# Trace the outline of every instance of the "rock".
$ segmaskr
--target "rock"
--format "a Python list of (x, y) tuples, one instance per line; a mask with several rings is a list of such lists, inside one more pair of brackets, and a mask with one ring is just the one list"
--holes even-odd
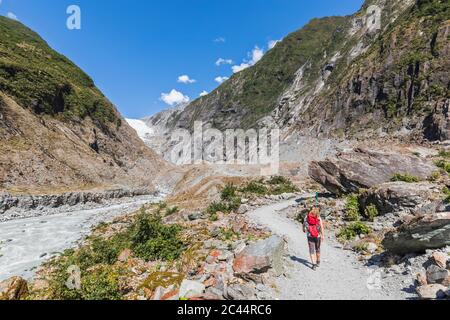
[(132, 251), (130, 249), (126, 249), (124, 250), (119, 254), (118, 261), (123, 263), (128, 261), (132, 254)]
[(237, 211), (238, 214), (243, 214), (247, 213), (250, 209), (250, 207), (248, 205), (244, 204), (242, 204)]
[(427, 277), (426, 274), (422, 273), (418, 273), (420, 274), (417, 274), (416, 280), (418, 285), (420, 286), (424, 286), (428, 285)]
[(447, 289), (445, 286), (438, 284), (431, 284), (429, 285), (422, 286), (418, 288), (417, 287), (417, 292), (420, 297), (420, 298), (429, 300), (432, 299), (442, 299), (446, 297), (446, 293)]
[(277, 277), (283, 273), (283, 267), (284, 243), (283, 239), (277, 236), (273, 236), (267, 239), (259, 241), (256, 243), (248, 246), (240, 253), (236, 257), (233, 264), (233, 269), (236, 274), (241, 276), (252, 273), (257, 274), (265, 273), (270, 269), (274, 270)]
[(370, 189), (362, 193), (359, 199), (360, 204), (363, 209), (371, 205), (375, 205), (378, 210), (379, 214), (386, 214), (392, 212), (398, 212), (408, 210), (412, 210), (420, 206), (425, 204), (431, 199), (440, 195), (441, 191), (438, 186), (428, 182), (415, 183), (397, 182), (392, 182), (388, 183), (385, 183)]
[(438, 267), (443, 268), (447, 268), (447, 257), (444, 253), (438, 252), (434, 252), (431, 257), (431, 259)]
[(255, 295), (255, 291), (248, 287), (249, 286), (234, 284), (236, 285), (229, 286), (226, 291), (226, 298), (230, 300), (250, 300), (254, 299)]
[(437, 213), (416, 217), (410, 221), (406, 222), (395, 231), (387, 233), (383, 241), (383, 246), (390, 252), (401, 255), (409, 253), (422, 253), (429, 249), (440, 249), (450, 244), (450, 212), (444, 212), (442, 213)]
[(199, 220), (204, 218), (204, 217), (203, 213), (199, 212), (191, 214), (188, 215), (188, 220), (190, 221), (194, 221)]
[(28, 285), (27, 281), (20, 277), (13, 277), (0, 282), (0, 300), (21, 300), (24, 296), (28, 294)]
[(378, 249), (378, 245), (372, 242), (369, 242), (367, 245), (367, 251), (372, 254), (376, 252)]
[(437, 170), (436, 166), (423, 159), (408, 154), (390, 153), (375, 151), (364, 150), (359, 148), (349, 152), (344, 152), (337, 155), (333, 158), (329, 158), (324, 161), (318, 162), (312, 162), (309, 167), (309, 174), (311, 178), (322, 185), (329, 191), (336, 194), (349, 193), (357, 192), (361, 189), (369, 189), (375, 186), (391, 181), (392, 177), (397, 173), (408, 174), (419, 178), (425, 180), (429, 177)]
[(435, 265), (432, 265), (427, 268), (426, 274), (427, 278), (427, 282), (430, 284), (441, 284), (446, 280), (447, 280), (450, 275), (450, 272), (447, 270), (439, 267)]
[(204, 284), (200, 282), (189, 280), (184, 280), (181, 285), (180, 287), (179, 294), (180, 297), (187, 298), (199, 297), (200, 296), (204, 293), (206, 288)]

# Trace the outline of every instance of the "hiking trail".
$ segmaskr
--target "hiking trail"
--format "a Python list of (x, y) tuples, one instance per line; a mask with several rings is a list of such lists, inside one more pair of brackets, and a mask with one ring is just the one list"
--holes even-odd
[(281, 300), (403, 300), (413, 296), (404, 290), (405, 284), (382, 275), (381, 269), (377, 270), (381, 286), (374, 290), (369, 289), (368, 283), (369, 279), (374, 279), (373, 272), (359, 261), (355, 253), (343, 250), (341, 245), (337, 242), (331, 232), (327, 232), (325, 241), (322, 245), (322, 263), (318, 271), (313, 271), (311, 267), (306, 236), (303, 232), (300, 224), (283, 216), (277, 212), (297, 203), (294, 199), (256, 209), (246, 214), (251, 222), (268, 228), (275, 234), (285, 238), (288, 242), (286, 250), (288, 254), (285, 265), (285, 275), (276, 280), (277, 287), (275, 297)]

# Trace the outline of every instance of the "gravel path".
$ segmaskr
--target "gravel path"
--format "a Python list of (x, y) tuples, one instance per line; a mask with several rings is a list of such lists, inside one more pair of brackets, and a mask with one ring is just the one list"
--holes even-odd
[(278, 298), (282, 300), (392, 300), (407, 299), (410, 295), (402, 290), (404, 286), (396, 281), (390, 281), (379, 271), (371, 270), (358, 261), (356, 255), (352, 252), (343, 250), (332, 235), (328, 235), (326, 240), (322, 247), (322, 265), (317, 271), (313, 271), (309, 262), (309, 254), (306, 237), (302, 231), (300, 225), (276, 212), (295, 204), (295, 199), (260, 208), (247, 214), (251, 221), (271, 229), (273, 233), (283, 237), (288, 241), (288, 250), (289, 256), (286, 262), (286, 272), (285, 277), (277, 278)]
[(81, 210), (53, 215), (14, 220), (0, 223), (0, 281), (13, 276), (21, 276), (29, 280), (34, 274), (35, 268), (56, 254), (62, 252), (66, 249), (76, 246), (77, 242), (90, 234), (92, 228), (102, 222), (111, 221), (115, 218), (139, 209), (144, 204), (156, 201), (154, 196), (144, 196), (135, 198), (131, 198), (126, 202), (88, 210)]

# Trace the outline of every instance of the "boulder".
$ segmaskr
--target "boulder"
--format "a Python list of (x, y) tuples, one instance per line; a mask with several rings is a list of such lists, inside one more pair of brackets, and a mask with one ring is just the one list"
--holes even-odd
[(357, 192), (361, 189), (369, 189), (375, 186), (391, 181), (392, 177), (397, 173), (408, 174), (419, 178), (425, 180), (433, 174), (438, 169), (435, 165), (421, 158), (406, 154), (381, 152), (377, 151), (370, 151), (359, 148), (349, 152), (344, 152), (320, 162), (312, 162), (309, 167), (309, 174), (311, 178), (322, 185), (329, 191), (336, 194), (341, 194)]
[(234, 284), (234, 285), (228, 287), (226, 291), (226, 298), (230, 300), (253, 300), (255, 297), (255, 291), (251, 288), (245, 285)]
[(418, 273), (416, 279), (417, 283), (419, 286), (423, 286), (428, 285), (427, 276), (423, 273)]
[(422, 253), (429, 249), (440, 249), (450, 244), (450, 212), (443, 212), (422, 216), (414, 217), (414, 219), (407, 221), (395, 231), (387, 233), (383, 241), (383, 246), (390, 252), (401, 255), (411, 253)]
[(200, 297), (204, 293), (206, 288), (204, 284), (200, 282), (189, 280), (184, 280), (181, 284), (179, 292), (179, 296), (183, 298), (188, 298)]
[(443, 268), (441, 268), (435, 265), (432, 265), (427, 268), (426, 274), (427, 278), (427, 282), (430, 284), (444, 284), (444, 282), (448, 281), (448, 277), (450, 276), (450, 272), (447, 270)]
[(249, 206), (245, 204), (241, 205), (237, 211), (238, 214), (244, 214), (246, 213), (250, 210), (250, 206)]
[(0, 300), (21, 300), (24, 296), (28, 294), (28, 286), (27, 281), (20, 277), (13, 277), (0, 282)]
[(414, 183), (398, 182), (392, 182), (388, 183), (385, 183), (363, 192), (359, 198), (360, 205), (364, 208), (374, 204), (378, 210), (379, 214), (386, 214), (392, 212), (398, 212), (407, 210), (411, 211), (430, 202), (431, 200), (439, 197), (441, 193), (440, 187), (428, 182)]
[(233, 265), (233, 269), (236, 274), (241, 276), (252, 273), (253, 274), (261, 274), (273, 269), (278, 277), (283, 273), (283, 258), (285, 247), (283, 239), (277, 236), (273, 236), (267, 239), (259, 241), (254, 244), (248, 246), (236, 256)]
[(441, 252), (434, 252), (431, 257), (431, 259), (438, 267), (443, 268), (447, 268), (448, 259), (446, 254), (445, 254)]
[(417, 288), (417, 292), (420, 297), (420, 298), (428, 300), (435, 299), (442, 299), (446, 297), (446, 293), (447, 289), (445, 286), (438, 284), (432, 284), (423, 286)]

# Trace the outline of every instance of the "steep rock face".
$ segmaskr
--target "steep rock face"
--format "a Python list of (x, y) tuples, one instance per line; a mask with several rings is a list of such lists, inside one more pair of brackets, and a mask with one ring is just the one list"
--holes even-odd
[(424, 160), (408, 154), (391, 153), (376, 151), (370, 151), (362, 149), (357, 149), (353, 151), (340, 153), (336, 156), (320, 162), (312, 162), (309, 168), (309, 174), (311, 178), (322, 185), (331, 192), (337, 194), (357, 192), (361, 189), (368, 189), (381, 184), (391, 181), (395, 174), (408, 174), (419, 178), (425, 180), (431, 176), (438, 168)]
[(436, 212), (431, 214), (420, 216), (414, 220), (402, 226), (399, 230), (388, 233), (383, 241), (383, 246), (389, 251), (397, 254), (418, 253), (424, 252), (428, 249), (438, 249), (450, 245), (450, 212)]
[(163, 184), (171, 185), (170, 175), (167, 180), (163, 179), (164, 173), (172, 168), (144, 144), (121, 116), (113, 105), (102, 94), (87, 75), (66, 58), (53, 51), (38, 35), (18, 22), (0, 16), (0, 151), (0, 190), (22, 193), (55, 193), (67, 191), (116, 186), (145, 187), (150, 191)]
[[(300, 111), (296, 127), (300, 130), (308, 129), (316, 134), (364, 138), (389, 134), (401, 136), (406, 135), (433, 140), (444, 140), (448, 138), (449, 77), (448, 72), (450, 65), (448, 57), (450, 46), (448, 39), (450, 30), (450, 8), (448, 1), (430, 0), (420, 0), (400, 14), (394, 22), (386, 24), (379, 36), (368, 36), (371, 44), (355, 59), (350, 63), (340, 60), (326, 83), (325, 88), (308, 106)], [(384, 19), (389, 19), (389, 14)]]

